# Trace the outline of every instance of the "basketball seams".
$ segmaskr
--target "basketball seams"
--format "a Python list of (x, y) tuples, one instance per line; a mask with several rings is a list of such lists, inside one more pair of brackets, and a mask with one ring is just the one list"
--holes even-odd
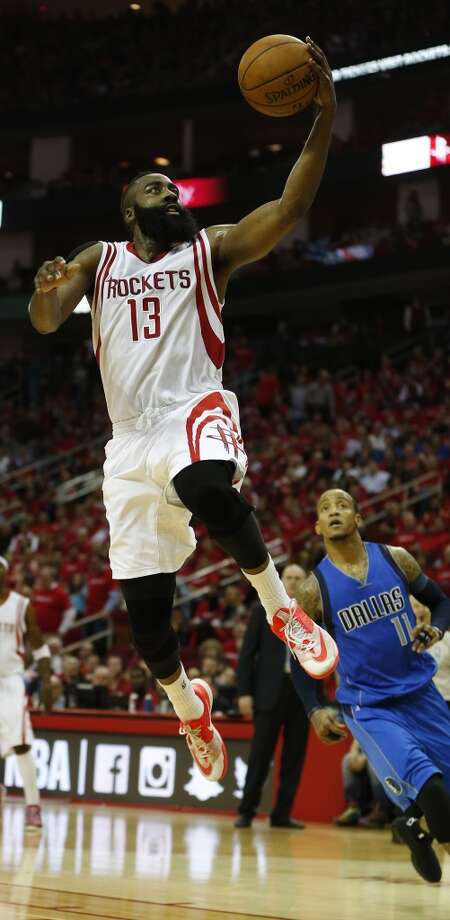
[[(274, 77), (269, 80), (259, 84), (251, 88), (246, 89), (245, 87), (242, 87), (243, 92), (246, 94), (252, 93), (255, 90), (260, 89), (263, 87), (269, 86), (276, 81), (277, 81), (288, 75), (297, 71), (302, 68), (307, 67), (312, 68), (308, 62), (304, 62), (299, 64), (295, 67), (278, 74)], [(306, 92), (309, 92), (309, 88)]]
[(247, 91), (243, 85), (245, 77), (249, 70), (257, 60), (265, 54), (273, 49), (278, 49), (286, 45), (303, 45), (304, 43), (299, 40), (291, 40), (289, 41), (283, 41), (276, 44), (271, 45), (267, 47), (256, 55), (251, 61), (248, 65), (241, 78), (238, 73), (238, 80), (239, 84), (244, 91)]

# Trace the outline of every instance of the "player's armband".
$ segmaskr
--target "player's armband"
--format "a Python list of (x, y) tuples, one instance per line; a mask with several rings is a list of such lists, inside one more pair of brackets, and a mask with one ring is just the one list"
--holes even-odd
[(450, 598), (446, 595), (435, 581), (422, 573), (410, 585), (410, 590), (414, 597), (431, 610), (431, 625), (437, 628), (444, 634), (450, 627)]

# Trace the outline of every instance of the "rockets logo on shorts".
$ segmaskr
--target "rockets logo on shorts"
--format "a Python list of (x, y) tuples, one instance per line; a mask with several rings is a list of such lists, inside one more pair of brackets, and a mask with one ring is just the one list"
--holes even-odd
[(205, 439), (220, 441), (226, 453), (230, 455), (230, 459), (238, 459), (240, 453), (245, 456), (243, 444), (239, 429), (229, 406), (220, 392), (215, 392), (209, 394), (194, 407), (187, 420), (186, 428), (191, 461), (196, 462), (202, 459), (207, 459), (208, 447), (205, 443)]

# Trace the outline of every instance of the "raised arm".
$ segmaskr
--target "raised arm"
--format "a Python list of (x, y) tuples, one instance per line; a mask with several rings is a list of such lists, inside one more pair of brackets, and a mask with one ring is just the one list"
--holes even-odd
[(320, 109), (302, 152), (288, 178), (281, 198), (264, 204), (229, 228), (211, 227), (208, 232), (212, 248), (215, 277), (218, 288), (224, 291), (226, 282), (233, 271), (242, 265), (262, 258), (290, 231), (310, 207), (317, 193), (326, 163), (336, 107), (336, 102), (331, 71), (325, 56), (319, 47), (308, 38), (307, 44), (311, 54), (312, 65), (318, 77), (319, 87), (316, 101)]
[(42, 334), (54, 332), (70, 316), (84, 296), (90, 291), (93, 286), (102, 248), (101, 243), (96, 243), (78, 254), (75, 261), (66, 262), (63, 257), (59, 256), (52, 260), (44, 262), (39, 269), (34, 280), (35, 289), (29, 305), (30, 320), (35, 329)]

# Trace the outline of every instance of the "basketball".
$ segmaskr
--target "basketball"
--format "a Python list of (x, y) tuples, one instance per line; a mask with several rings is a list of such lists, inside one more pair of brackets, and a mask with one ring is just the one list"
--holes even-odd
[(295, 36), (275, 34), (260, 39), (252, 44), (242, 56), (238, 71), (238, 81), (241, 92), (248, 104), (261, 113), (274, 117), (286, 117), (301, 111), (311, 104), (317, 92), (317, 77), (309, 62), (310, 53), (306, 44)]

